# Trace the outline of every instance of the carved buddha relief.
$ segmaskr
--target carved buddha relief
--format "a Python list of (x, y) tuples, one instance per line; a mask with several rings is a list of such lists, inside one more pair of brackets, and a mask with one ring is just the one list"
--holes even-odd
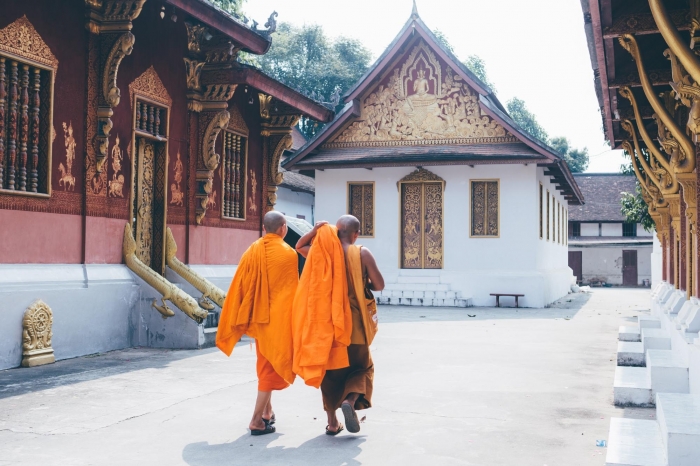
[(412, 50), (404, 62), (395, 68), (362, 102), (361, 116), (325, 147), (412, 145), (444, 143), (448, 144), (517, 142), (516, 138), (509, 133), (499, 124), (483, 113), (479, 107), (478, 96), (451, 68), (441, 63), (426, 43), (421, 41)]

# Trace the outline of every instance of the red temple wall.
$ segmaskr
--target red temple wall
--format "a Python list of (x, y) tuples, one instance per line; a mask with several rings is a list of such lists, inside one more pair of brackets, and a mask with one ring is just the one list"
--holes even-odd
[(75, 215), (15, 210), (0, 210), (0, 263), (14, 263), (21, 264), (32, 263), (77, 264), (81, 263), (82, 255), (82, 217)]
[(258, 231), (226, 228), (220, 228), (201, 226), (189, 226), (190, 243), (189, 252), (189, 262), (193, 264), (231, 265), (238, 263), (243, 253), (260, 236)]
[[(40, 199), (11, 195), (0, 194), (0, 208), (79, 215), (81, 211), (81, 193), (83, 189), (86, 91), (86, 68), (87, 32), (85, 28), (85, 3), (80, 0), (67, 0), (59, 2), (52, 0), (37, 0), (30, 2), (3, 2), (0, 18), (0, 29), (25, 15), (56, 57), (58, 61), (58, 68), (55, 74), (53, 126), (55, 137), (52, 147), (52, 160), (51, 181), (53, 193), (60, 193), (48, 199)], [(75, 158), (72, 163), (71, 174), (75, 179), (75, 186), (71, 187), (67, 184), (59, 185), (60, 176), (59, 165), (67, 166), (64, 124), (68, 127), (72, 126), (75, 143)], [(0, 256), (0, 262), (4, 262), (6, 258)]]
[(118, 264), (122, 262), (122, 247), (124, 231), (126, 221), (122, 219), (117, 219), (102, 217), (97, 217), (87, 216), (85, 219), (85, 263), (92, 264)]

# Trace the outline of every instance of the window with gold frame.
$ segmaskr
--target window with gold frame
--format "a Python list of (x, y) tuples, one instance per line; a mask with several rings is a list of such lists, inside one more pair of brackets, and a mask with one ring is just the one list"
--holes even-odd
[(546, 238), (548, 242), (550, 239), (550, 193), (548, 189), (547, 191), (546, 208)]
[(538, 207), (539, 213), (539, 238), (543, 240), (543, 231), (544, 227), (543, 222), (543, 201), (544, 203), (543, 194), (543, 186), (541, 182), (539, 185), (539, 209)]
[(242, 220), (246, 219), (247, 185), (248, 180), (247, 173), (248, 168), (247, 161), (247, 138), (230, 130), (226, 130), (222, 132), (223, 142), (223, 159), (221, 165), (223, 197), (222, 210), (222, 216), (227, 219)]
[(499, 180), (470, 180), (471, 188), (471, 212), (470, 237), (496, 238), (500, 236), (500, 203)]
[(374, 237), (374, 182), (348, 182), (348, 213), (356, 217), (360, 222), (360, 237)]

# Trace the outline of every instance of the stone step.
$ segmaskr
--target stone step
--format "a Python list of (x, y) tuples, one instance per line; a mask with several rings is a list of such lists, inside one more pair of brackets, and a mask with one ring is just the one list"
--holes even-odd
[(700, 395), (660, 393), (656, 396), (656, 405), (657, 419), (661, 434), (661, 438), (666, 452), (669, 466), (697, 466), (700, 462)]
[(653, 400), (651, 386), (646, 367), (631, 367), (617, 366), (615, 371), (614, 382), (614, 405), (622, 407), (649, 407), (653, 406)]
[(432, 299), (436, 298), (441, 299), (454, 299), (461, 298), (461, 293), (453, 291), (440, 291), (394, 290), (386, 290), (386, 289), (379, 293), (379, 296), (399, 298), (423, 298)]
[(659, 318), (651, 316), (638, 316), (638, 324), (640, 329), (645, 328), (661, 328), (661, 323)]
[(619, 326), (619, 341), (636, 342), (641, 342), (641, 336), (640, 331), (638, 327), (626, 326)]
[(669, 333), (665, 330), (653, 328), (645, 328), (641, 330), (641, 339), (645, 350), (654, 349), (671, 350), (671, 339)]
[(642, 342), (618, 341), (617, 360), (617, 366), (628, 366), (643, 367), (645, 364), (645, 354)]
[(665, 453), (661, 431), (657, 422), (652, 420), (645, 420), (622, 418), (611, 418), (610, 428), (607, 447), (606, 466), (666, 466), (665, 459)]
[(646, 351), (646, 365), (649, 375), (653, 395), (661, 393), (689, 393), (689, 370), (687, 365), (676, 352), (669, 350), (657, 350), (651, 349)]
[(404, 283), (387, 283), (385, 286), (385, 290), (398, 291), (429, 291), (433, 292), (442, 291), (449, 291), (450, 287), (448, 284), (422, 283), (416, 283), (412, 284)]
[(440, 284), (440, 277), (436, 276), (435, 277), (407, 276), (398, 276), (398, 283), (413, 284)]
[(377, 299), (377, 303), (383, 305), (419, 306), (428, 307), (460, 307), (464, 308), (472, 306), (472, 298), (455, 298), (442, 299), (434, 298), (411, 298), (379, 296)]

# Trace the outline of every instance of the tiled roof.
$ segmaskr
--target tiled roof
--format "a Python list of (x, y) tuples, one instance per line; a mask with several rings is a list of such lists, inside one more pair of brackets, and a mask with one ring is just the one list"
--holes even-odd
[(599, 174), (582, 173), (573, 175), (586, 201), (585, 205), (579, 206), (571, 206), (569, 210), (569, 220), (574, 221), (624, 221), (625, 217), (621, 212), (621, 200), (623, 192), (635, 193), (636, 185), (636, 179), (634, 175), (611, 174), (603, 173)]
[(279, 185), (294, 191), (298, 191), (313, 194), (315, 193), (315, 180), (308, 176), (296, 172), (290, 171), (280, 168), (280, 172), (283, 173), (283, 182)]

